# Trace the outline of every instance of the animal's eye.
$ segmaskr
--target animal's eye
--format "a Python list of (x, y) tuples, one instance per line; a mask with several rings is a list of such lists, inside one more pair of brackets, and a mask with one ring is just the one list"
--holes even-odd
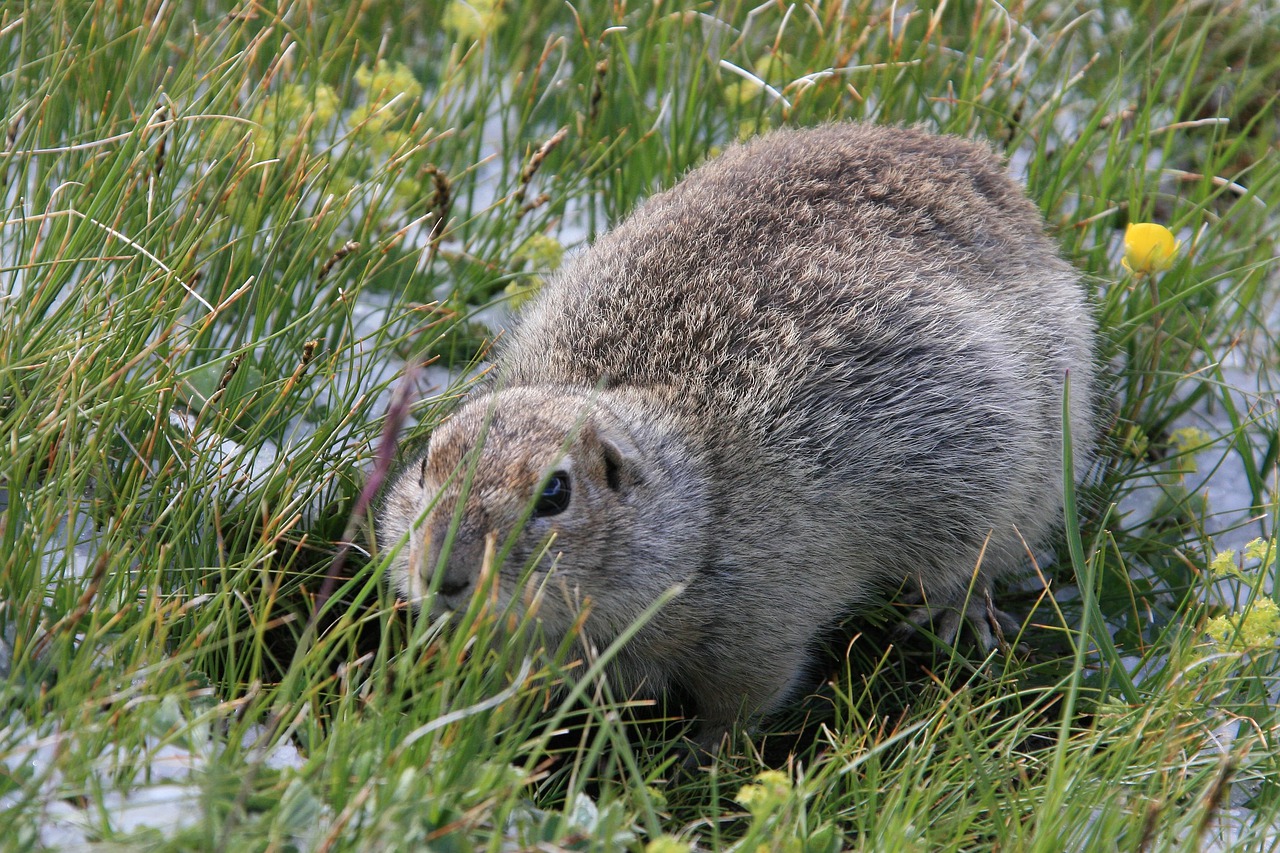
[(534, 517), (545, 517), (557, 515), (565, 511), (569, 506), (571, 495), (570, 479), (568, 473), (564, 471), (556, 471), (548, 479), (538, 497), (534, 510)]

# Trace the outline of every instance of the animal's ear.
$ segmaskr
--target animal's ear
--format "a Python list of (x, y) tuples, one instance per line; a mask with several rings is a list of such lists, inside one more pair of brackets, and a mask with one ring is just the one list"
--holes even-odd
[(643, 481), (642, 472), (638, 454), (630, 439), (607, 430), (597, 428), (596, 435), (600, 448), (605, 482), (610, 490), (625, 494)]

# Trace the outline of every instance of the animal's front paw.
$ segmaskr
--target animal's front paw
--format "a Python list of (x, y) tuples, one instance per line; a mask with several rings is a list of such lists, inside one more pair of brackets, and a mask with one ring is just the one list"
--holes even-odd
[(1007, 648), (1010, 639), (1019, 636), (1023, 626), (1016, 618), (996, 607), (989, 588), (973, 589), (965, 600), (957, 602), (923, 603), (911, 611), (895, 631), (895, 638), (901, 641), (915, 634), (928, 625), (932, 625), (934, 635), (949, 645), (953, 645), (964, 622), (968, 621), (982, 650), (988, 652), (997, 647)]

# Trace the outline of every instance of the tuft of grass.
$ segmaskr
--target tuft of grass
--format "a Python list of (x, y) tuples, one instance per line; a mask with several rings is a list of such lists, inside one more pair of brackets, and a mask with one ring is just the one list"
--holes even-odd
[[(0, 822), (15, 850), (92, 843), (179, 849), (862, 849), (1271, 848), (1277, 835), (1276, 464), (1280, 425), (1274, 401), (1280, 13), (1246, 1), (1025, 2), (702, 4), (327, 3), (209, 4), (45, 0), (0, 9), (0, 709)], [(444, 620), (412, 614), (385, 589), (385, 554), (368, 554), (369, 498), (390, 462), (389, 435), (412, 447), (464, 391), (504, 315), (574, 248), (738, 137), (836, 119), (920, 124), (998, 144), (1094, 291), (1115, 401), (1104, 463), (1074, 495), (1049, 592), (1009, 593), (1036, 654), (901, 653), (868, 618), (837, 650), (829, 683), (761, 733), (742, 737), (707, 770), (686, 773), (661, 709), (636, 707), (592, 675), (601, 662), (539, 647), (536, 623), (485, 605)], [(1120, 265), (1126, 223), (1164, 223), (1183, 243), (1170, 270), (1134, 275)], [(147, 801), (177, 803), (181, 817), (158, 819)]]

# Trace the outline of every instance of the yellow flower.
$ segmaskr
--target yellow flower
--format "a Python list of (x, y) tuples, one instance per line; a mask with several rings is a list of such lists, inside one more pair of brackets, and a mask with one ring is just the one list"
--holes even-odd
[(1125, 254), (1121, 264), (1129, 271), (1139, 275), (1145, 275), (1166, 270), (1170, 268), (1181, 245), (1167, 227), (1154, 223), (1129, 223), (1124, 238)]
[(1226, 549), (1216, 554), (1209, 564), (1210, 571), (1214, 577), (1239, 577), (1241, 574), (1235, 563), (1236, 553), (1234, 549)]
[(284, 87), (279, 102), (279, 110), (283, 115), (299, 120), (308, 116), (312, 117), (317, 123), (326, 124), (338, 115), (340, 104), (339, 96), (333, 88), (324, 84), (319, 84), (312, 90), (297, 84), (289, 84)]
[(537, 233), (528, 238), (524, 245), (513, 255), (513, 266), (527, 268), (531, 273), (510, 282), (504, 290), (508, 297), (508, 307), (513, 310), (522, 305), (539, 292), (544, 282), (541, 272), (550, 272), (559, 267), (564, 254), (564, 246), (552, 236), (542, 233)]
[(1179, 452), (1184, 453), (1197, 449), (1202, 446), (1210, 443), (1212, 439), (1208, 433), (1202, 429), (1193, 426), (1181, 428), (1172, 432), (1170, 437)]
[(767, 131), (770, 127), (770, 123), (767, 117), (749, 117), (740, 121), (736, 133), (737, 141), (744, 142)]
[(385, 103), (396, 95), (403, 94), (408, 103), (415, 102), (423, 95), (424, 89), (412, 72), (405, 64), (398, 62), (389, 63), (384, 59), (380, 59), (372, 69), (366, 65), (362, 65), (355, 71), (355, 79), (358, 85), (379, 103)]
[(354, 107), (349, 114), (349, 122), (357, 131), (371, 138), (375, 138), (386, 130), (391, 123), (399, 117), (393, 110), (386, 108), (384, 104), (373, 102), (367, 102)]
[(505, 17), (501, 11), (502, 0), (451, 0), (444, 13), (442, 25), (462, 41), (480, 41), (502, 23)]
[(689, 844), (669, 835), (664, 835), (648, 842), (644, 849), (645, 853), (688, 853), (692, 849)]
[(785, 772), (773, 770), (761, 772), (752, 784), (744, 785), (735, 796), (735, 801), (749, 810), (755, 818), (760, 819), (766, 817), (787, 801), (792, 785), (790, 778)]
[(733, 106), (740, 106), (748, 103), (758, 96), (763, 89), (758, 83), (745, 79), (736, 79), (725, 84), (722, 88), (726, 100)]
[(1270, 553), (1275, 549), (1276, 545), (1275, 538), (1269, 539), (1257, 538), (1246, 544), (1244, 551), (1245, 557), (1251, 560), (1265, 560)]
[(1221, 616), (1210, 619), (1206, 626), (1206, 631), (1215, 644), (1225, 649), (1243, 650), (1274, 645), (1280, 637), (1280, 609), (1272, 598), (1260, 596), (1245, 611), (1228, 616)]
[(554, 271), (561, 263), (564, 253), (564, 246), (553, 236), (539, 232), (530, 236), (516, 253), (515, 257), (526, 261), (536, 270)]
[[(751, 76), (743, 76), (735, 72), (722, 76), (722, 91), (727, 102), (732, 106), (743, 106), (752, 102), (764, 92), (769, 80), (776, 86), (781, 87), (788, 76), (787, 68), (791, 61), (789, 57), (782, 53), (770, 52), (759, 57), (743, 70)], [(771, 97), (770, 102), (777, 97), (776, 90)]]
[(1184, 427), (1171, 432), (1170, 439), (1179, 457), (1179, 464), (1185, 473), (1194, 473), (1197, 469), (1194, 451), (1209, 444), (1212, 440), (1208, 433), (1197, 427)]
[(1141, 427), (1135, 424), (1131, 424), (1126, 427), (1123, 439), (1123, 446), (1126, 452), (1136, 459), (1144, 459), (1147, 454), (1151, 441)]
[(291, 143), (287, 138), (290, 134), (297, 135), (297, 131), (310, 119), (313, 125), (326, 126), (339, 115), (340, 101), (338, 94), (332, 87), (322, 84), (311, 87), (298, 84), (285, 84), (277, 95), (270, 96), (254, 107), (251, 117), (255, 125), (252, 135), (253, 144), (264, 153), (271, 153)]

